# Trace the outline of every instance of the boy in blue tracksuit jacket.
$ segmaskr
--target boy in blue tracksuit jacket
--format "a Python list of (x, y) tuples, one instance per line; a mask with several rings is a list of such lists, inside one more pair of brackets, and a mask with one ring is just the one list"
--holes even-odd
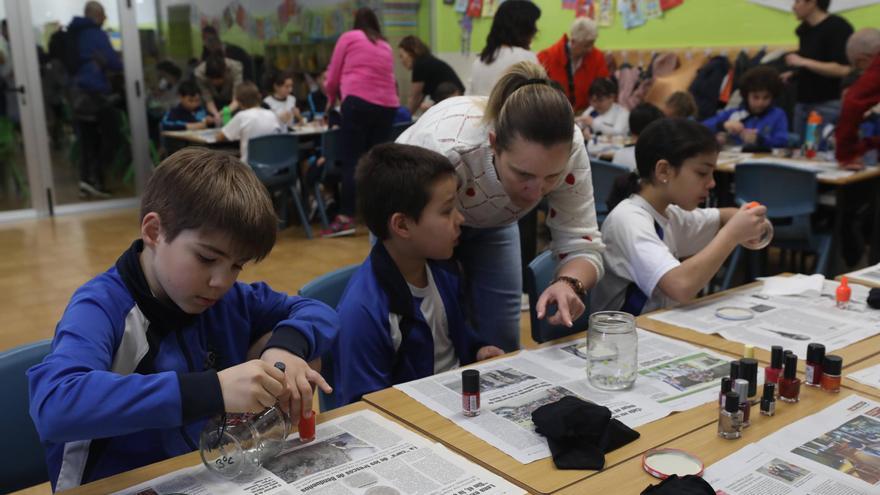
[(333, 347), (336, 405), (340, 406), (357, 400), (364, 394), (400, 383), (428, 376), (479, 360), (503, 354), (501, 349), (481, 343), (473, 329), (467, 324), (461, 300), (456, 265), (444, 260), (451, 257), (459, 236), (463, 217), (456, 208), (457, 181), (454, 168), (444, 156), (426, 149), (402, 144), (384, 144), (373, 148), (358, 164), (357, 183), (360, 204), (367, 226), (378, 239), (368, 258), (353, 275), (337, 307), (341, 322), (339, 337)]
[(722, 144), (729, 139), (735, 144), (775, 148), (787, 147), (788, 143), (788, 123), (786, 113), (780, 108), (773, 105), (773, 99), (778, 95), (782, 88), (778, 72), (770, 66), (759, 66), (748, 70), (743, 74), (740, 84), (740, 91), (744, 103), (740, 108), (724, 110), (701, 123), (717, 133)]
[[(311, 415), (312, 383), (330, 393), (329, 385), (307, 363), (328, 350), (339, 328), (336, 312), (320, 302), (278, 293), (262, 283), (247, 284), (235, 282), (244, 262), (265, 258), (274, 244), (277, 224), (271, 201), (251, 169), (230, 155), (201, 148), (187, 148), (170, 156), (157, 168), (144, 191), (141, 210), (141, 237), (117, 260), (116, 265), (76, 290), (57, 327), (50, 355), (29, 370), (30, 412), (44, 445), (53, 489), (58, 491), (195, 450), (206, 418), (226, 412), (257, 412), (278, 402), (297, 421), (301, 407)], [(283, 361), (285, 372), (272, 366)]]
[(163, 130), (181, 130), (204, 129), (213, 124), (213, 117), (208, 115), (201, 101), (201, 92), (197, 85), (194, 81), (187, 80), (180, 83), (178, 87), (179, 103), (165, 113), (160, 124)]

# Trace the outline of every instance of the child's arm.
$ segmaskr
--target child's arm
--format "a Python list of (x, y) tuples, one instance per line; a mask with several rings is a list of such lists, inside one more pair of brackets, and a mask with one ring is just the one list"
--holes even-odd
[(697, 253), (663, 275), (657, 285), (664, 294), (679, 303), (684, 303), (694, 298), (697, 294), (715, 275), (728, 256), (738, 244), (760, 236), (765, 220), (766, 208), (762, 206), (748, 208), (744, 206), (738, 210), (733, 208), (724, 208), (719, 211), (721, 228), (709, 244)]
[(724, 132), (725, 130), (724, 125), (728, 120), (735, 109), (729, 109), (720, 111), (713, 116), (703, 121), (702, 120), (702, 124), (707, 127), (714, 132)]
[(334, 394), (339, 406), (360, 400), (362, 395), (393, 386), (393, 367), (395, 352), (391, 339), (388, 319), (379, 320), (370, 309), (355, 301), (349, 304), (343, 301), (338, 308), (341, 322), (339, 341), (335, 347), (336, 353), (336, 388)]
[(763, 128), (764, 132), (758, 134), (758, 142), (772, 148), (782, 148), (788, 146), (788, 123), (786, 114), (781, 109), (773, 107), (772, 111), (772, 120), (769, 125)]

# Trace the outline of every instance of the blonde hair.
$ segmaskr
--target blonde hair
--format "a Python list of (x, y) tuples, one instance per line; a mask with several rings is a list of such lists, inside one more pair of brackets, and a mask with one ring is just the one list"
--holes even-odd
[(219, 232), (230, 237), (236, 256), (259, 261), (269, 254), (276, 240), (277, 218), (267, 191), (250, 167), (229, 153), (189, 146), (169, 156), (156, 169), (145, 188), (141, 203), (141, 221), (150, 212), (158, 213), (166, 241), (170, 242), (185, 229), (196, 229)]
[(598, 27), (595, 21), (587, 17), (579, 17), (574, 20), (570, 29), (570, 36), (571, 40), (579, 41), (596, 40), (598, 37)]
[(495, 84), (489, 97), (482, 122), (493, 127), (496, 135), (496, 146), (501, 150), (506, 150), (514, 138), (518, 136), (529, 141), (536, 142), (546, 147), (562, 142), (571, 142), (573, 137), (574, 115), (570, 102), (541, 66), (531, 62), (520, 62), (510, 67)]
[(686, 91), (676, 91), (667, 98), (664, 105), (671, 113), (668, 117), (690, 118), (696, 116), (698, 108), (692, 95)]

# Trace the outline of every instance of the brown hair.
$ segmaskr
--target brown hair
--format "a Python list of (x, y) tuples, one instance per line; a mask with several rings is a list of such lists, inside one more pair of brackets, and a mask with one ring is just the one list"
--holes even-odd
[(697, 112), (697, 108), (696, 103), (693, 97), (689, 92), (683, 91), (676, 91), (669, 96), (665, 102), (665, 106), (673, 111), (669, 117), (688, 118), (696, 116)]
[(381, 28), (377, 17), (374, 11), (368, 7), (361, 7), (355, 12), (354, 17), (353, 29), (363, 31), (367, 36), (371, 42), (376, 43), (377, 40), (385, 40), (381, 32)]
[(412, 35), (408, 35), (399, 41), (398, 47), (409, 53), (414, 60), (430, 53), (430, 48), (419, 38)]
[(774, 98), (778, 97), (783, 89), (783, 84), (779, 77), (779, 73), (775, 68), (765, 65), (760, 65), (747, 70), (741, 77), (739, 84), (741, 94), (744, 100), (747, 100), (749, 92), (766, 91)]
[(571, 142), (573, 138), (574, 116), (569, 99), (550, 81), (543, 67), (531, 62), (520, 62), (510, 67), (495, 85), (489, 97), (483, 118), (484, 123), (492, 125), (496, 134), (496, 146), (501, 150), (506, 150), (513, 139), (518, 136), (530, 141), (539, 143), (546, 147), (562, 142)]
[(166, 241), (171, 243), (183, 230), (194, 229), (219, 232), (230, 237), (235, 256), (259, 261), (269, 254), (276, 240), (277, 219), (267, 191), (251, 169), (231, 154), (197, 147), (187, 147), (169, 156), (157, 168), (147, 184), (142, 197), (140, 217), (141, 221), (150, 212), (158, 213)]
[(260, 105), (261, 99), (260, 91), (254, 83), (250, 81), (244, 81), (236, 86), (235, 91), (235, 98), (244, 109), (256, 107)]

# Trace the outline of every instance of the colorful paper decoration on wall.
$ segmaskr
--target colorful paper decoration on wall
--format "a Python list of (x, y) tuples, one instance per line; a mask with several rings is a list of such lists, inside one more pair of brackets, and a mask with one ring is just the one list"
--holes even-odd
[(609, 27), (613, 25), (614, 19), (614, 12), (615, 12), (613, 0), (597, 0), (597, 23), (602, 27)]
[(575, 11), (575, 17), (588, 17), (595, 20), (596, 18), (596, 4), (595, 0), (577, 0)]
[(645, 24), (647, 20), (644, 9), (644, 2), (639, 0), (619, 0), (618, 8), (625, 29), (631, 29)]
[(465, 15), (472, 18), (477, 17), (481, 17), (482, 13), (483, 0), (468, 0), (468, 3)]

